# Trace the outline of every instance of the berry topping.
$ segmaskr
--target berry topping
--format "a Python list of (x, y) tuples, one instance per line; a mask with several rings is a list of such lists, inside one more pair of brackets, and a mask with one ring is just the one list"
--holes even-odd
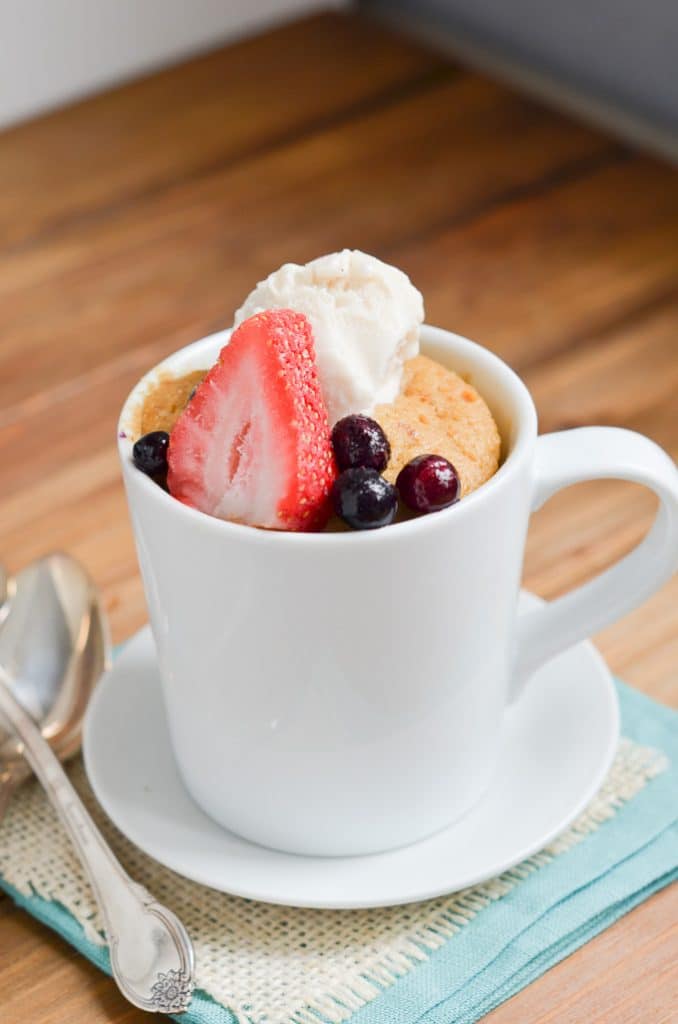
[(169, 433), (159, 430), (145, 434), (136, 441), (133, 447), (132, 458), (136, 467), (149, 476), (161, 476), (166, 473), (168, 468), (167, 457), (169, 438)]
[(170, 437), (168, 487), (175, 498), (210, 515), (259, 527), (284, 530), (322, 529), (330, 512), (329, 491), (336, 474), (327, 414), (318, 379), (311, 326), (304, 315), (278, 308), (252, 316), (237, 328), (176, 422)]
[(390, 444), (381, 426), (376, 421), (365, 415), (356, 414), (344, 417), (335, 424), (332, 431), (332, 442), (339, 471), (355, 467), (366, 467), (381, 472), (386, 468), (391, 454)]
[(355, 467), (344, 470), (333, 483), (332, 498), (335, 511), (348, 525), (355, 529), (372, 529), (388, 525), (393, 522), (397, 508), (398, 498), (396, 489), (374, 469), (363, 467)]
[(399, 473), (396, 482), (396, 486), (404, 503), (412, 510), (421, 513), (428, 513), (438, 511), (456, 502), (460, 494), (460, 481), (455, 467), (443, 457), (438, 455), (420, 455), (408, 462)]

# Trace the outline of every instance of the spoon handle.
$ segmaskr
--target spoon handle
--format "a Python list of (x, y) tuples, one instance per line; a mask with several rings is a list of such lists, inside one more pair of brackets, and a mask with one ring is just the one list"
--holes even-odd
[(18, 786), (14, 779), (10, 777), (0, 779), (0, 824), (1, 824), (7, 810), (10, 802)]
[(12, 679), (0, 665), (0, 712), (24, 744), (24, 755), (38, 778), (70, 837), (89, 878), (103, 916), (110, 954), (112, 973), (123, 995), (134, 1005), (148, 1011), (179, 1014), (188, 1008), (194, 981), (193, 948), (184, 927), (172, 912), (157, 902), (145, 888), (131, 880), (113, 854), (67, 777), (60, 763), (38, 729), (11, 692)]

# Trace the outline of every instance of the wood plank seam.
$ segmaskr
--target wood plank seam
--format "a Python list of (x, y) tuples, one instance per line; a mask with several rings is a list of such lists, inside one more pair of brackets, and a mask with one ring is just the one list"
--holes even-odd
[(359, 100), (332, 114), (311, 118), (305, 123), (271, 136), (259, 143), (245, 147), (239, 152), (198, 165), (187, 172), (156, 181), (140, 189), (119, 196), (112, 202), (96, 206), (80, 212), (74, 210), (63, 217), (55, 217), (38, 231), (15, 244), (4, 248), (0, 244), (0, 257), (11, 257), (27, 252), (39, 245), (57, 239), (62, 232), (107, 219), (122, 209), (128, 210), (147, 200), (233, 169), (354, 121), (396, 107), (405, 99), (409, 99), (433, 90), (442, 84), (462, 77), (462, 72), (450, 65), (441, 65), (379, 90), (371, 96)]
[(571, 354), (584, 346), (603, 341), (622, 329), (627, 329), (634, 326), (642, 326), (643, 322), (665, 307), (669, 307), (678, 301), (678, 286), (672, 285), (665, 288), (660, 288), (620, 311), (612, 311), (608, 319), (592, 326), (590, 331), (563, 337), (562, 343), (549, 349), (547, 353), (536, 352), (533, 358), (522, 359), (515, 364), (523, 372), (530, 371), (551, 363), (556, 363), (559, 357)]
[(389, 250), (433, 240), (441, 236), (472, 226), (496, 212), (549, 193), (587, 178), (599, 171), (627, 162), (631, 157), (631, 152), (620, 143), (611, 142), (604, 150), (570, 160), (529, 182), (514, 185), (468, 207), (463, 211), (440, 221), (430, 227), (399, 238)]

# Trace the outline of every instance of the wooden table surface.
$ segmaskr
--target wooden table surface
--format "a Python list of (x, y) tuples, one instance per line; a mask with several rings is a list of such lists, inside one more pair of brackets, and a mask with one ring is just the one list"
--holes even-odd
[[(357, 16), (332, 13), (297, 22), (0, 134), (0, 555), (12, 571), (56, 547), (82, 558), (103, 591), (116, 642), (144, 623), (145, 610), (115, 451), (115, 422), (122, 400), (141, 372), (180, 345), (231, 323), (233, 310), (256, 281), (286, 260), (300, 261), (346, 246), (367, 250), (404, 268), (425, 294), (427, 319), (484, 342), (520, 372), (535, 395), (543, 431), (592, 422), (643, 430), (677, 456), (678, 444), (678, 177), (675, 170)], [(675, 1021), (678, 1002), (678, 894), (674, 889), (656, 896), (486, 1018), (494, 1024)], [(4, 898), (0, 902), (0, 1020), (5, 1024), (139, 1023), (146, 1016), (125, 1004), (112, 983)], [(526, 585), (548, 598), (567, 590), (632, 547), (651, 521), (655, 500), (631, 484), (597, 483), (570, 489), (534, 517), (527, 553)], [(676, 578), (640, 609), (595, 639), (614, 671), (658, 700), (678, 705), (678, 582)]]

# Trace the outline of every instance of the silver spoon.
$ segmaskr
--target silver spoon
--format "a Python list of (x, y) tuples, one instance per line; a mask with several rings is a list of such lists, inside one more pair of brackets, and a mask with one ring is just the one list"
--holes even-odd
[(0, 563), (0, 624), (2, 623), (7, 613), (8, 607), (7, 598), (8, 600), (8, 577), (7, 572), (4, 566)]
[(158, 903), (144, 887), (132, 881), (114, 856), (64, 772), (61, 764), (29, 714), (14, 695), (17, 682), (4, 666), (0, 665), (0, 713), (23, 744), (24, 756), (34, 771), (62, 822), (88, 875), (103, 917), (109, 948), (112, 973), (122, 993), (132, 1004), (148, 1011), (179, 1014), (188, 1008), (194, 983), (194, 961), (192, 944), (181, 922), (169, 909)]
[[(36, 561), (7, 582), (8, 594), (4, 621), (0, 627), (0, 662), (14, 679), (14, 693), (41, 728), (42, 734), (62, 761), (74, 755), (80, 748), (82, 722), (91, 691), (110, 661), (110, 647), (105, 618), (97, 590), (82, 565), (68, 554), (55, 553)], [(0, 821), (15, 790), (31, 773), (23, 755), (23, 745), (13, 736), (0, 731)]]

